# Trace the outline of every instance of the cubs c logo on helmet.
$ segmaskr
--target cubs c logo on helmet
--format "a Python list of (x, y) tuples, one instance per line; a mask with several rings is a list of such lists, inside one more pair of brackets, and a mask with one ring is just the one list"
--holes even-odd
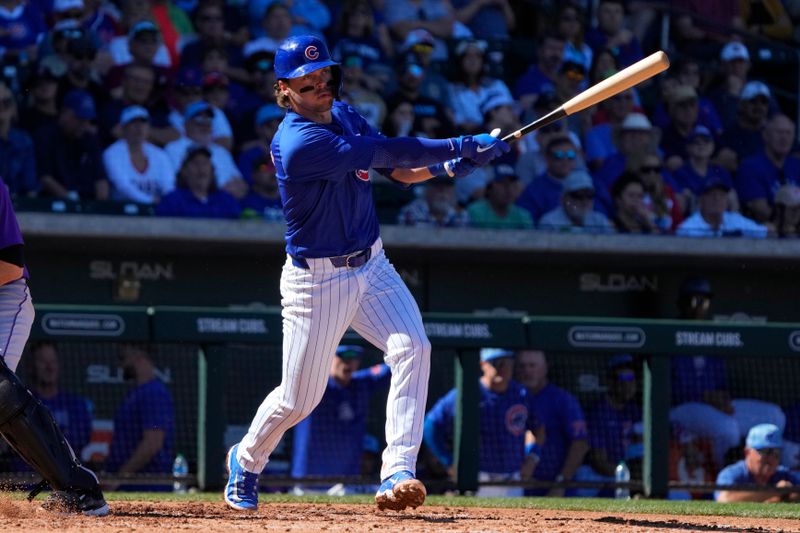
[(355, 173), (357, 178), (363, 181), (369, 181), (369, 174), (368, 170), (356, 170)]
[(319, 58), (319, 52), (316, 46), (311, 45), (305, 48), (304, 54), (307, 59), (313, 61)]

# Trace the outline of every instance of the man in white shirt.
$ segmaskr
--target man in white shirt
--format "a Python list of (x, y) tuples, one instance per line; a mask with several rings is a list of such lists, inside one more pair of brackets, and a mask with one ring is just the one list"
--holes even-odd
[(204, 100), (188, 104), (184, 113), (185, 125), (185, 136), (168, 144), (165, 148), (175, 168), (179, 168), (189, 147), (193, 145), (201, 145), (207, 148), (211, 154), (211, 160), (215, 173), (217, 186), (239, 199), (245, 196), (248, 190), (248, 185), (244, 180), (230, 153), (223, 147), (212, 141), (212, 134), (213, 108)]
[(683, 222), (677, 229), (676, 234), (680, 236), (700, 237), (741, 236), (756, 238), (765, 238), (768, 232), (768, 228), (736, 212), (727, 211), (729, 202), (728, 193), (732, 187), (727, 178), (712, 173), (703, 187), (703, 191), (699, 198), (699, 206), (697, 211)]
[(156, 204), (162, 196), (174, 189), (175, 183), (175, 171), (169, 157), (164, 150), (146, 141), (149, 131), (149, 112), (143, 107), (136, 105), (124, 108), (120, 116), (121, 138), (106, 149), (103, 154), (104, 165), (112, 187), (111, 198), (120, 201), (130, 201), (145, 204)]

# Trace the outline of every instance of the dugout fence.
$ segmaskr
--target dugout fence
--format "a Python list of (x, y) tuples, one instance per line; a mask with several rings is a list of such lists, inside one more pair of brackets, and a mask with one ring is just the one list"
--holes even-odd
[[(625, 452), (633, 466), (630, 487), (650, 497), (664, 498), (671, 492), (706, 493), (712, 489), (714, 479), (697, 475), (697, 465), (714, 458), (714, 438), (688, 439), (670, 420), (680, 394), (671, 384), (677, 356), (694, 361), (700, 355), (725, 364), (726, 381), (734, 397), (756, 400), (753, 417), (770, 414), (770, 406), (780, 406), (787, 437), (800, 432), (800, 394), (795, 388), (800, 371), (800, 324), (764, 324), (661, 320), (608, 319), (587, 317), (487, 316), (468, 314), (427, 313), (422, 317), (434, 350), (428, 407), (454, 386), (458, 389), (458, 410), (453, 434), (456, 480), (450, 483), (424, 452), (420, 461), (421, 475), (436, 488), (454, 488), (466, 493), (478, 489), (479, 422), (477, 413), (480, 347), (494, 346), (512, 349), (537, 348), (548, 353), (550, 381), (573, 393), (588, 415), (609, 390), (607, 370), (611, 356), (622, 353), (631, 354), (638, 388), (632, 402), (641, 409), (641, 424), (623, 428)], [(262, 399), (281, 379), (281, 319), (279, 310), (263, 310), (189, 307), (71, 306), (39, 304), (31, 341), (54, 341), (59, 348), (62, 387), (91, 400), (94, 420), (91, 442), (81, 451), (85, 459), (107, 453), (115, 413), (127, 389), (120, 367), (118, 347), (127, 342), (149, 343), (156, 371), (172, 395), (175, 417), (174, 452), (188, 457), (194, 481), (201, 490), (217, 490), (224, 481), (224, 458), (228, 445), (239, 440)], [(261, 481), (270, 489), (288, 490), (299, 481), (290, 478), (291, 434), (274, 455)], [(373, 397), (367, 429), (382, 449), (385, 393)], [(581, 487), (601, 495), (615, 484), (606, 476), (586, 477), (561, 485), (570, 489)], [(308, 486), (339, 481), (373, 483), (375, 479), (300, 479)], [(163, 475), (141, 476), (134, 481), (165, 486), (170, 477)], [(379, 363), (381, 354), (368, 346), (365, 364)], [(344, 341), (364, 344), (358, 336), (349, 331)], [(553, 482), (533, 482), (529, 486), (553, 487)], [(25, 379), (31, 368), (23, 364), (21, 373)], [(589, 426), (589, 432), (607, 430)], [(13, 461), (4, 466), (13, 472)]]

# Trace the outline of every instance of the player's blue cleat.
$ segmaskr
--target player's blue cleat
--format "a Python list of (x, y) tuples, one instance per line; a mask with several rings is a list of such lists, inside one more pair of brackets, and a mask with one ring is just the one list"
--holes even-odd
[(257, 509), (258, 503), (258, 474), (247, 471), (239, 465), (236, 456), (237, 444), (232, 447), (228, 452), (226, 463), (229, 475), (229, 479), (225, 488), (224, 499), (227, 505), (233, 509), (240, 510), (253, 511)]
[(426, 490), (424, 485), (408, 470), (403, 470), (392, 475), (383, 481), (375, 497), (375, 501), (379, 510), (383, 510), (387, 509), (399, 511), (403, 510), (409, 507), (415, 508), (419, 506), (424, 502), (426, 495)]

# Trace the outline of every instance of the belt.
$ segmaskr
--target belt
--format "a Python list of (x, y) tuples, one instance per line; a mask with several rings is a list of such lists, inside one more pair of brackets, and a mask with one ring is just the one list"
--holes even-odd
[[(356, 268), (363, 266), (371, 257), (372, 252), (370, 247), (369, 248), (346, 255), (326, 258), (331, 262), (333, 266), (339, 268), (343, 267)], [(299, 268), (308, 269), (309, 267), (308, 262), (303, 258), (291, 256), (292, 264)]]

